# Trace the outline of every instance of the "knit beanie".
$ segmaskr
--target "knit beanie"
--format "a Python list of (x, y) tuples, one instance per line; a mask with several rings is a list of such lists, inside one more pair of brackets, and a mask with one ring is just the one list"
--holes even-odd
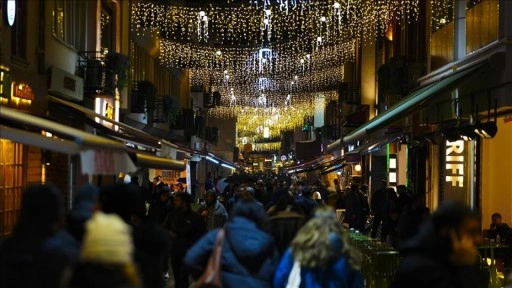
[(81, 254), (81, 260), (84, 262), (91, 262), (109, 264), (127, 264), (132, 262), (133, 245), (130, 227), (116, 214), (106, 214), (102, 212), (96, 212), (86, 224), (86, 229)]

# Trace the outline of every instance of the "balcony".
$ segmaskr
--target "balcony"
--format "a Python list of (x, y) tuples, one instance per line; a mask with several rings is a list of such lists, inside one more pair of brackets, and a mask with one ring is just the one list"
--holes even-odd
[(79, 76), (84, 79), (84, 92), (87, 96), (92, 94), (115, 97), (115, 89), (124, 87), (126, 83), (128, 66), (128, 57), (122, 54), (116, 53), (103, 54), (101, 51), (83, 51), (78, 53), (79, 55)]
[(351, 105), (360, 105), (361, 103), (361, 93), (360, 84), (357, 82), (343, 82), (338, 89), (340, 103), (341, 102)]

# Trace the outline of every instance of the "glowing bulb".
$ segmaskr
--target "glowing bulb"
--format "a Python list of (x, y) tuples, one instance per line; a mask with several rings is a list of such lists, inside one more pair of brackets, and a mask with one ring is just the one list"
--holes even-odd
[(208, 19), (208, 17), (207, 16), (203, 16), (202, 19), (205, 23)]
[(319, 19), (323, 22), (327, 21), (326, 20), (326, 17), (324, 16), (323, 16)]
[(333, 4), (333, 5), (335, 9), (339, 9), (340, 7), (340, 3), (336, 2)]
[(267, 16), (271, 15), (271, 11), (272, 10), (268, 9), (266, 11), (265, 9), (265, 13)]
[(298, 78), (297, 74), (295, 77), (294, 75), (294, 79), (297, 80)]
[(294, 81), (291, 81), (292, 86), (294, 83)]
[(228, 72), (228, 70), (224, 70), (224, 74), (227, 74)]
[(219, 56), (223, 53), (219, 50), (217, 52), (216, 50), (216, 55)]
[(318, 36), (320, 37), (317, 37), (317, 42), (321, 42), (322, 41), (322, 37)]
[(306, 61), (304, 59), (300, 59), (300, 63), (302, 64)]
[(308, 58), (309, 59), (311, 55), (310, 54), (306, 54), (306, 58)]
[(355, 171), (359, 171), (357, 172), (361, 171), (362, 168), (360, 164), (356, 164), (355, 167)]
[(266, 26), (267, 25), (269, 24), (269, 20), (268, 19), (264, 19), (263, 22)]
[(205, 16), (205, 12), (204, 11), (200, 11), (199, 14), (200, 17), (204, 17)]

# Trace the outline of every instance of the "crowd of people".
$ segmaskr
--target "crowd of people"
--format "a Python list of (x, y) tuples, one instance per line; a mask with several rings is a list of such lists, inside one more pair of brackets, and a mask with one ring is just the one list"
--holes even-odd
[[(310, 184), (301, 179), (264, 175), (255, 180), (232, 182), (222, 191), (217, 191), (213, 182), (195, 199), (180, 185), (166, 185), (158, 175), (148, 187), (141, 187), (134, 176), (129, 184), (119, 183), (99, 188), (89, 184), (82, 187), (76, 196), (71, 211), (65, 213), (62, 196), (52, 184), (30, 186), (24, 192), (20, 217), (12, 235), (0, 244), (0, 287), (167, 287), (169, 280), (176, 288), (191, 287), (206, 269), (220, 230), (224, 233), (220, 270), (222, 287), (269, 287), (365, 287), (361, 272), (362, 255), (351, 243), (347, 228), (359, 231), (399, 249), (404, 257), (395, 282), (395, 287), (415, 287), (425, 269), (435, 272), (422, 287), (476, 287), (486, 281), (471, 270), (477, 258), (476, 246), (481, 238), (478, 216), (464, 205), (450, 202), (444, 203), (431, 215), (425, 204), (425, 195), (411, 195), (402, 184), (395, 190), (384, 181), (371, 195), (367, 185), (354, 183), (344, 192), (334, 180), (332, 188), (319, 181)], [(510, 242), (510, 227), (501, 221), (501, 215), (495, 214), (489, 234)], [(336, 209), (344, 209), (343, 217), (337, 217)], [(336, 199), (327, 203), (332, 190)], [(448, 283), (453, 286), (436, 286), (435, 283)]]

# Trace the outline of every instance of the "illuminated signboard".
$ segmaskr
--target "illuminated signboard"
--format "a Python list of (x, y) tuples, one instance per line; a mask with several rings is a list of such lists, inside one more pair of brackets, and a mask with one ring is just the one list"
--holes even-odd
[(461, 140), (451, 142), (447, 140), (445, 146), (444, 189), (444, 198), (462, 201), (466, 199), (467, 182), (468, 178), (465, 173), (467, 168), (467, 150), (466, 148), (467, 142)]

